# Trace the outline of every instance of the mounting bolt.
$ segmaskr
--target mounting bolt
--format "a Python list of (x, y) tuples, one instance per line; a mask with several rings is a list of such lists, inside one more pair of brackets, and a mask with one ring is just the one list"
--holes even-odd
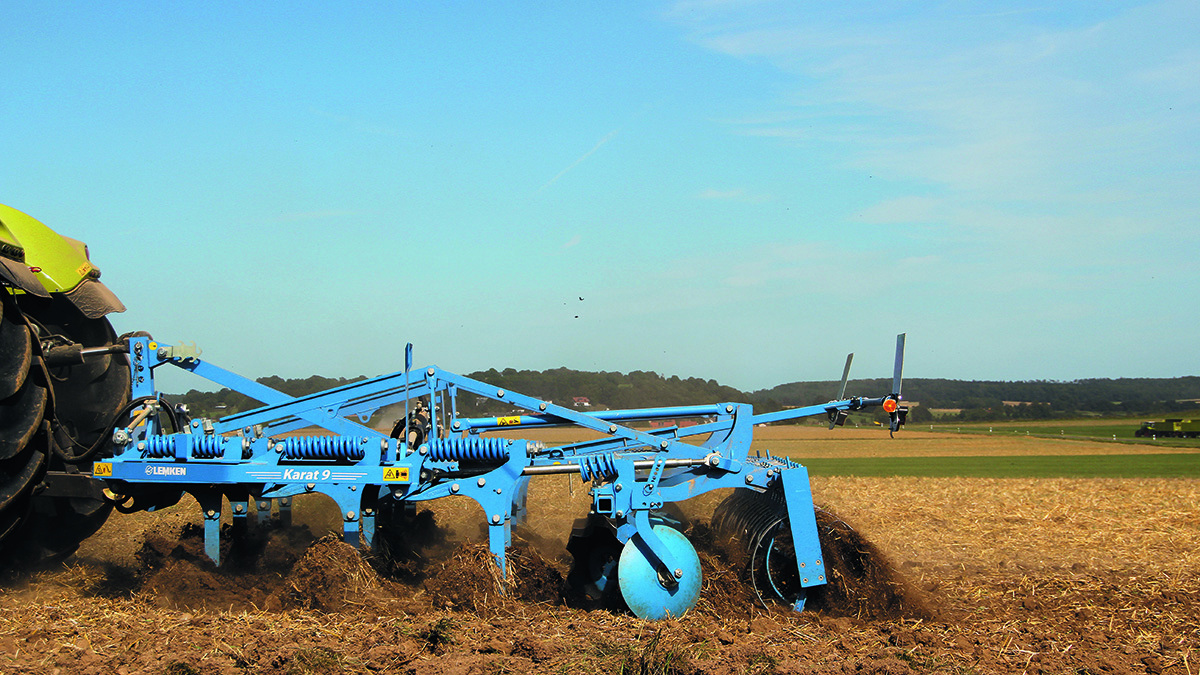
[(428, 445), (424, 444), (423, 443), (420, 447), (419, 445), (418, 453), (423, 456), (427, 454), (428, 454), (429, 448), (428, 450)]
[(306, 490), (308, 491), (312, 491), (316, 488), (314, 483), (308, 483), (306, 486)]
[(801, 567), (799, 568), (804, 568), (806, 567), (806, 563), (804, 562), (800, 562), (799, 566)]
[(547, 408), (547, 403), (543, 402), (539, 404), (539, 410), (544, 412)]
[(807, 579), (809, 578), (803, 578), (802, 581), (803, 583), (807, 584), (809, 580)]
[(200, 423), (198, 420), (193, 420), (190, 425), (194, 428), (198, 428)]
[(817, 559), (815, 562), (816, 565), (820, 565), (822, 564), (820, 559)]
[(431, 367), (427, 370), (427, 374), (431, 376), (435, 374), (435, 369)]
[(353, 485), (352, 485), (349, 487), (350, 491), (354, 492), (357, 491), (357, 486)]
[(242, 513), (244, 509), (244, 506), (240, 504), (236, 504), (234, 509), (236, 513)]
[(461, 422), (457, 420), (456, 419), (453, 423), (452, 427), (455, 429), (459, 429), (461, 426)]
[(484, 487), (486, 484), (486, 480), (484, 477), (480, 477), (477, 482), (478, 487)]
[(349, 520), (353, 520), (355, 519), (356, 515), (355, 511), (351, 510), (346, 512), (346, 519)]
[(498, 389), (496, 395), (499, 398), (503, 398), (505, 395), (505, 391), (502, 389)]
[(608, 429), (609, 434), (610, 433), (615, 433), (617, 429), (617, 425), (610, 425)]
[(211, 519), (216, 517), (216, 511), (210, 509), (206, 511), (206, 516)]
[(751, 474), (747, 474), (745, 480), (746, 484), (752, 484), (754, 481), (753, 477)]
[(455, 483), (451, 485), (450, 489), (451, 493), (457, 494), (460, 490), (461, 489), (459, 483)]
[(673, 573), (675, 578), (677, 579), (681, 579), (683, 575), (683, 570), (680, 568), (676, 568)]
[(734, 409), (733, 405), (727, 405), (725, 409), (726, 413), (732, 413)]
[(819, 575), (818, 577), (819, 581), (824, 581), (825, 579), (824, 575)]
[(618, 483), (614, 485), (614, 490), (615, 492), (619, 492), (623, 489), (623, 485), (619, 483)]
[(666, 449), (667, 449), (669, 445), (668, 441), (663, 440), (660, 444), (660, 448), (665, 450)]
[(623, 518), (625, 513), (621, 510), (619, 510), (615, 512), (614, 516), (617, 518)]
[(496, 514), (492, 516), (491, 521), (493, 524), (498, 524), (502, 522), (502, 517), (498, 514)]

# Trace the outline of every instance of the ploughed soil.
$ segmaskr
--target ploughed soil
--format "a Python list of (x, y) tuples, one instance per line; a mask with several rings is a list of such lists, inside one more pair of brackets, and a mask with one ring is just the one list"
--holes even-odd
[(362, 554), (328, 532), (337, 517), (320, 502), (297, 506), (296, 523), (228, 533), (221, 568), (204, 558), (196, 504), (188, 501), (164, 513), (117, 515), (72, 558), (40, 571), (9, 572), (0, 589), (0, 673), (515, 673), (1187, 673), (1200, 672), (1200, 517), (1200, 480), (1007, 480), (815, 478), (814, 495), (827, 510), (823, 547), (831, 582), (802, 613), (759, 603), (742, 575), (740, 553), (706, 526), (716, 497), (686, 506), (686, 531), (699, 552), (705, 577), (700, 602), (684, 616), (651, 623), (588, 600), (564, 584), (571, 560), (564, 547), (572, 520), (586, 510), (586, 490), (557, 483), (531, 493), (529, 529), (517, 529), (505, 576), (491, 562), (470, 503), (436, 504), (412, 523), (405, 544), (388, 559)]

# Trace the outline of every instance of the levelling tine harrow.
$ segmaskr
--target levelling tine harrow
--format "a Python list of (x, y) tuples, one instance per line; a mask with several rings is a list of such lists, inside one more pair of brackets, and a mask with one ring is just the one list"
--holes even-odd
[[(406, 370), (295, 398), (199, 359), (197, 349), (135, 337), (129, 339), (132, 396), (147, 403), (128, 425), (113, 430), (114, 456), (95, 462), (92, 476), (105, 481), (110, 500), (122, 511), (156, 509), (176, 503), (185, 492), (195, 496), (203, 511), (206, 554), (219, 564), (221, 515), (226, 500), (235, 521), (248, 519), (252, 500), (262, 520), (275, 504), (282, 519), (289, 519), (292, 496), (317, 492), (332, 498), (342, 512), (344, 540), (356, 545), (375, 546), (377, 529), (403, 527), (401, 506), (451, 496), (472, 498), (484, 511), (491, 553), (503, 571), (513, 522), (523, 517), (528, 481), (541, 475), (576, 474), (591, 485), (591, 526), (607, 530), (607, 545), (581, 573), (591, 588), (618, 588), (626, 605), (639, 617), (655, 619), (681, 615), (696, 603), (701, 585), (700, 561), (690, 542), (662, 513), (664, 507), (719, 488), (738, 488), (716, 513), (717, 526), (743, 540), (750, 555), (752, 579), (760, 595), (803, 609), (806, 589), (827, 582), (806, 468), (788, 458), (750, 452), (755, 425), (825, 414), (834, 426), (850, 411), (882, 406), (891, 414), (893, 431), (903, 424), (906, 410), (898, 405), (903, 336), (899, 337), (894, 393), (875, 398), (851, 397), (812, 406), (756, 415), (743, 403), (581, 412), (430, 366), (413, 372), (406, 354)], [(153, 373), (162, 366), (178, 367), (262, 402), (263, 407), (215, 419), (186, 420), (168, 414), (169, 432), (160, 419)], [(549, 447), (538, 441), (482, 436), (492, 430), (573, 425), (602, 434), (597, 439)], [(456, 399), (460, 393), (491, 399), (523, 411), (519, 416), (459, 418)], [(364, 425), (382, 407), (402, 403), (412, 412), (388, 435)], [(697, 419), (698, 424), (643, 430), (633, 424), (666, 419)], [(297, 436), (289, 434), (313, 426), (327, 431), (323, 435)]]

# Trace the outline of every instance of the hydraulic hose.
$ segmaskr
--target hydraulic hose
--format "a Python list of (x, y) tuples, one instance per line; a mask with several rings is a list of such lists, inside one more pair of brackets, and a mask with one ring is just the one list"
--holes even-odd
[[(67, 454), (56, 442), (50, 443), (54, 453), (63, 461), (69, 464), (83, 464), (92, 460), (106, 444), (111, 444), (111, 434), (103, 435), (94, 442), (89, 448), (80, 443), (62, 426), (58, 424), (57, 429), (62, 430), (74, 448), (85, 448), (82, 453), (75, 455)], [(136, 408), (149, 402), (161, 403), (160, 409), (165, 412), (172, 429), (172, 433), (177, 433), (179, 429), (178, 420), (171, 405), (165, 399), (152, 396), (145, 396), (132, 400), (118, 411), (107, 426), (112, 429), (116, 429), (123, 418), (131, 413)]]

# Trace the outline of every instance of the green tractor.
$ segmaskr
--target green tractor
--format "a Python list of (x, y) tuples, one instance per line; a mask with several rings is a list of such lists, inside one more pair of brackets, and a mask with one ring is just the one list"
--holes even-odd
[(126, 349), (105, 316), (126, 308), (100, 280), (100, 270), (91, 263), (84, 243), (59, 235), (33, 217), (0, 204), (0, 557), (6, 562), (37, 563), (67, 557), (104, 523), (112, 508), (90, 477), (91, 460), (107, 451), (113, 422), (124, 410), (129, 400), (130, 378)]

